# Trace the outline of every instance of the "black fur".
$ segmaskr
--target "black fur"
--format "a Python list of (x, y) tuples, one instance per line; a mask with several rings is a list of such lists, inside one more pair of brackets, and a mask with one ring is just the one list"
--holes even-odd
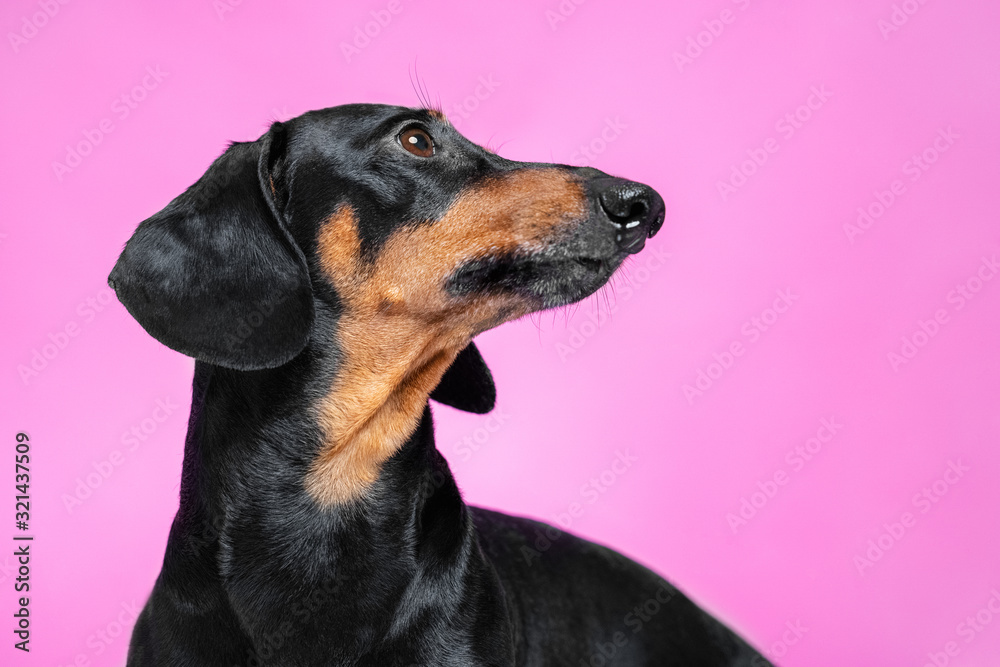
[[(302, 486), (323, 438), (311, 409), (328, 391), (342, 361), (335, 331), (344, 305), (317, 265), (317, 227), (345, 202), (355, 207), (363, 256), (371, 258), (401, 224), (434, 224), (464, 188), (508, 171), (539, 166), (507, 161), (469, 142), (429, 111), (370, 105), (353, 105), (312, 112), (273, 127), (260, 141), (232, 145), (197, 183), (135, 230), (109, 280), (132, 315), (159, 341), (197, 359), (178, 510), (159, 577), (133, 631), (128, 666), (440, 666), (767, 665), (757, 652), (656, 574), (612, 551), (542, 524), (464, 505), (446, 462), (435, 447), (429, 407), (405, 445), (383, 466), (378, 480), (360, 500), (348, 506), (320, 509)], [(663, 201), (646, 187), (613, 179), (595, 170), (557, 166), (587, 184), (592, 219), (564, 243), (533, 256), (489, 256), (470, 262), (451, 278), (450, 289), (515, 291), (542, 308), (574, 301), (599, 288), (629, 252), (634, 252), (662, 223)], [(487, 413), (496, 401), (492, 378), (476, 348), (470, 342), (430, 397), (472, 413)], [(430, 129), (438, 149), (433, 159), (416, 159), (395, 140), (401, 129), (415, 123)], [(643, 216), (640, 230), (623, 241), (608, 221), (636, 210)], [(637, 192), (644, 202), (638, 209), (618, 201)], [(605, 186), (619, 188), (602, 200)]]

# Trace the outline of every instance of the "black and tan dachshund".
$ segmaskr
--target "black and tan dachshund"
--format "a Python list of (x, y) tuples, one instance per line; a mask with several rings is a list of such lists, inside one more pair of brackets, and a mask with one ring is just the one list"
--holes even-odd
[(437, 110), (372, 105), (348, 105), (308, 113), (273, 126), (257, 141), (232, 144), (194, 185), (137, 227), (108, 279), (129, 312), (158, 341), (197, 360), (179, 503), (159, 577), (134, 629), (127, 664), (132, 667), (338, 666), (373, 667), (768, 665), (752, 647), (651, 571), (612, 551), (539, 523), (467, 506), (435, 444), (428, 398), (471, 412), (489, 412), (495, 401), (494, 381), (471, 340), (481, 332), (531, 312), (575, 302), (595, 292), (663, 224), (664, 202), (652, 188), (587, 168), (509, 161), (464, 139)]

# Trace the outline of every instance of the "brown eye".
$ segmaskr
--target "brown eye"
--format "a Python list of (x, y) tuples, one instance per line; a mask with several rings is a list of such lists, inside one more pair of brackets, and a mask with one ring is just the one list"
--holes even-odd
[(434, 152), (434, 145), (432, 140), (428, 133), (422, 129), (417, 127), (413, 127), (403, 131), (398, 138), (402, 146), (409, 152), (419, 157), (425, 158), (433, 156)]

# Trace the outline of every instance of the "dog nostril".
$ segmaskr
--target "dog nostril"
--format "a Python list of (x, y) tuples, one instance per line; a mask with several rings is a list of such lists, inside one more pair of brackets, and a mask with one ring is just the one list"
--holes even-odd
[(629, 203), (627, 210), (620, 212), (623, 207), (614, 207), (602, 206), (611, 222), (622, 229), (630, 230), (641, 225), (647, 217), (649, 209), (648, 205), (644, 202), (640, 201)]
[(601, 206), (610, 219), (617, 224), (622, 224), (630, 219), (634, 219), (645, 210), (646, 206), (641, 198), (641, 194), (631, 187), (629, 183), (617, 184), (601, 193), (599, 198)]
[(644, 202), (639, 201), (632, 203), (627, 214), (623, 217), (619, 218), (609, 213), (609, 215), (614, 223), (629, 229), (639, 225), (646, 217), (649, 209), (648, 205)]

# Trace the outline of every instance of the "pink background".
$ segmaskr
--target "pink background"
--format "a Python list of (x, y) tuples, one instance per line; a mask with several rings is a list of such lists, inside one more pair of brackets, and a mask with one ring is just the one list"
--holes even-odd
[[(461, 132), (511, 158), (587, 164), (653, 185), (667, 201), (666, 226), (609, 289), (576, 307), (507, 325), (478, 340), (499, 385), (499, 416), (492, 419), (437, 408), (439, 442), (470, 502), (556, 522), (577, 502), (570, 530), (614, 546), (663, 573), (785, 665), (996, 665), (1000, 654), (999, 556), (1000, 280), (992, 279), (1000, 249), (998, 232), (1000, 4), (898, 2), (557, 2), (447, 3), (424, 0), (286, 3), (228, 0), (160, 3), (9, 0), (1, 9), (4, 149), (0, 265), (5, 321), (0, 353), (3, 457), (13, 457), (14, 434), (23, 429), (32, 437), (32, 653), (12, 650), (13, 546), (0, 546), (0, 663), (8, 665), (122, 665), (133, 615), (155, 580), (176, 502), (192, 362), (150, 339), (111, 296), (105, 278), (134, 227), (194, 181), (229, 141), (257, 138), (271, 120), (352, 101), (417, 104), (408, 73), (414, 68)], [(13, 463), (3, 463), (0, 542), (13, 545)], [(859, 206), (879, 216), (855, 230)], [(63, 171), (69, 146), (84, 154)]]

